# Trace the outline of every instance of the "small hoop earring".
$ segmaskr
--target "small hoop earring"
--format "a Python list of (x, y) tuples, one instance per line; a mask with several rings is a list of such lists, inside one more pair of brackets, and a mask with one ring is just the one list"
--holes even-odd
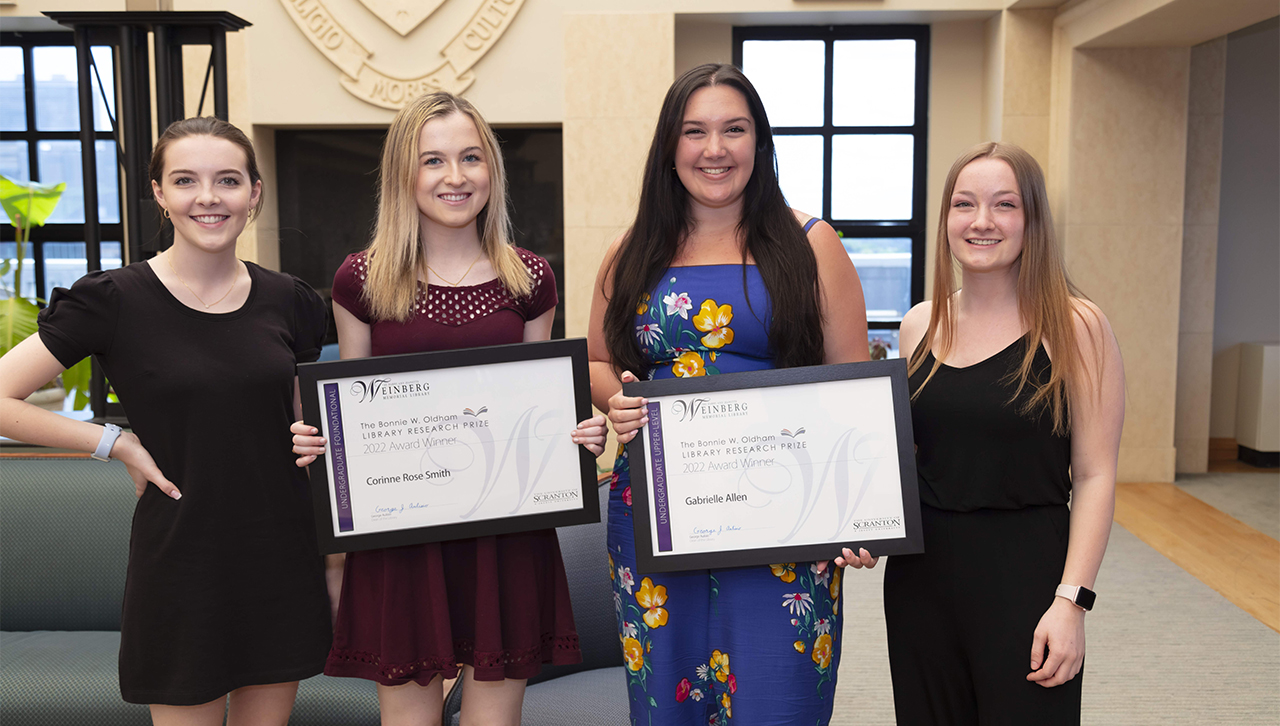
[(162, 207), (162, 217), (166, 219), (170, 219), (170, 213), (168, 209)]

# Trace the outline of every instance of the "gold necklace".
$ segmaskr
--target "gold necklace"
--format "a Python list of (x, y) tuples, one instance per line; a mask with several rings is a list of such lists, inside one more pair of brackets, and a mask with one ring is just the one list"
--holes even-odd
[(457, 287), (466, 277), (474, 266), (484, 254), (484, 250), (482, 248), (480, 252), (477, 256), (464, 272), (464, 274), (455, 282), (451, 282), (445, 278), (427, 264), (426, 266), (429, 271), (437, 276), (436, 277), (445, 282), (452, 287)]
[(230, 293), (235, 287), (238, 281), (239, 272), (239, 268), (237, 268), (232, 284), (226, 293), (217, 300), (212, 303), (206, 303), (185, 281), (177, 271), (172, 262), (172, 252), (165, 255), (169, 266), (179, 280), (184, 286), (204, 307), (207, 310), (221, 302), (228, 297)]

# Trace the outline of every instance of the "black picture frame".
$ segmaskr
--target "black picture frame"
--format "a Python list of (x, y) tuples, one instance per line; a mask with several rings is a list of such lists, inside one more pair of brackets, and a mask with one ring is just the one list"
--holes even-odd
[(895, 538), (725, 550), (656, 556), (651, 533), (652, 502), (645, 459), (648, 455), (645, 426), (626, 446), (630, 461), (632, 508), (637, 568), (641, 573), (730, 568), (788, 562), (813, 562), (834, 559), (844, 546), (856, 550), (864, 546), (874, 556), (920, 553), (924, 551), (906, 364), (904, 359), (889, 360), (733, 373), (701, 377), (632, 382), (623, 384), (623, 395), (644, 398), (750, 389), (782, 387), (851, 379), (888, 378), (890, 383), (903, 506), (905, 537)]
[[(592, 417), (586, 339), (569, 339), (301, 364), (298, 373), (305, 422), (323, 432), (320, 397), (317, 392), (317, 383), (324, 380), (558, 358), (570, 358), (573, 379), (574, 409), (578, 421)], [(327, 554), (393, 547), (600, 522), (595, 457), (584, 447), (579, 447), (580, 508), (509, 517), (350, 535), (335, 537), (330, 497), (333, 491), (325, 457), (319, 457), (309, 465), (309, 472), (318, 544), (321, 552)]]

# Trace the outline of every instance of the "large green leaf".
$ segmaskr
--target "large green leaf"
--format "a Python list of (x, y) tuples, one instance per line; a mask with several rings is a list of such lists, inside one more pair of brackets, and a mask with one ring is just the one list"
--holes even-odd
[(38, 325), (37, 320), (39, 309), (35, 304), (25, 298), (17, 297), (11, 297), (0, 301), (0, 355), (7, 353), (10, 349), (29, 336), (36, 333)]
[(91, 358), (85, 358), (65, 371), (61, 375), (63, 387), (66, 391), (68, 396), (75, 395), (74, 410), (80, 410), (86, 408), (89, 404), (89, 393), (91, 374)]
[(0, 203), (15, 227), (23, 226), (29, 230), (31, 226), (43, 226), (45, 222), (56, 206), (66, 186), (66, 183), (44, 184), (33, 182), (22, 183), (15, 181), (4, 175), (0, 175)]

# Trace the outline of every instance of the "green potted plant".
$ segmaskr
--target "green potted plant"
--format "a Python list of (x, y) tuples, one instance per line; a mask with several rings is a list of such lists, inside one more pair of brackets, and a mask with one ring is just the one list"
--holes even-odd
[[(4, 280), (12, 270), (12, 288), (0, 281), (0, 293), (7, 297), (0, 301), (0, 356), (36, 332), (39, 308), (35, 302), (21, 296), (21, 287), (26, 245), (30, 242), (31, 228), (44, 225), (58, 203), (65, 188), (65, 183), (49, 184), (16, 181), (0, 174), (0, 203), (15, 229), (16, 253), (15, 260), (3, 259), (0, 263), (0, 280)], [(77, 408), (82, 408), (87, 402), (91, 371), (90, 362), (87, 358), (63, 373), (61, 380), (63, 393), (57, 393), (58, 386), (52, 383), (33, 395), (34, 403), (48, 408), (61, 409), (64, 395), (75, 394)], [(52, 389), (53, 393), (41, 393)]]

